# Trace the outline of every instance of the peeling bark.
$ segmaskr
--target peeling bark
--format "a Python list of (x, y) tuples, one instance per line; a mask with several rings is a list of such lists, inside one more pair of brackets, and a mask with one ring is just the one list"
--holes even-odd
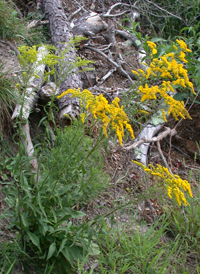
[[(38, 52), (37, 61), (35, 65), (35, 70), (34, 70), (37, 75), (39, 75), (39, 79), (34, 76), (31, 77), (29, 81), (28, 86), (25, 91), (23, 102), (20, 103), (22, 104), (17, 104), (12, 115), (12, 120), (17, 119), (15, 118), (19, 117), (25, 122), (26, 122), (32, 109), (38, 98), (37, 90), (41, 87), (43, 80), (43, 76), (45, 68), (45, 64), (39, 64), (40, 61), (47, 52), (46, 48), (43, 46), (38, 49)], [(20, 113), (22, 107), (22, 117), (20, 117)]]
[[(50, 31), (52, 44), (62, 51), (68, 47), (67, 42), (73, 37), (73, 33), (71, 29), (66, 16), (63, 9), (62, 4), (60, 0), (43, 0), (43, 7), (47, 20), (49, 20)], [(58, 102), (58, 106), (60, 111), (59, 116), (61, 122), (65, 123), (65, 118), (62, 114), (68, 114), (73, 117), (77, 117), (79, 113), (79, 100), (76, 98), (70, 98), (70, 95), (61, 98)], [(70, 75), (61, 83), (59, 91), (60, 94), (70, 88), (82, 88), (82, 82), (79, 74), (75, 73)], [(64, 58), (65, 63), (74, 61), (76, 58), (76, 53), (75, 49), (72, 45), (70, 49), (65, 55), (65, 60)], [(63, 70), (62, 74), (66, 73)]]

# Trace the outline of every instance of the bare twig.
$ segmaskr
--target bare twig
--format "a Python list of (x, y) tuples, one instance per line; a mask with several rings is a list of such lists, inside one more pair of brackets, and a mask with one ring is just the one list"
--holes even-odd
[(121, 157), (118, 163), (113, 175), (114, 187), (114, 201), (116, 198), (116, 178), (119, 168), (122, 158), (123, 157)]
[(166, 130), (163, 133), (156, 137), (150, 138), (152, 139), (146, 139), (144, 136), (141, 140), (137, 141), (131, 145), (126, 147), (122, 147), (123, 150), (130, 150), (135, 148), (144, 143), (146, 143), (157, 142), (161, 140), (170, 134), (172, 136), (176, 135), (177, 133), (175, 129), (171, 129), (167, 127), (166, 126)]
[[(112, 17), (119, 16), (123, 14), (128, 12), (128, 11), (132, 11), (133, 6), (135, 8), (137, 8), (136, 5), (138, 1), (137, 1), (133, 4), (132, 5), (120, 2), (116, 3), (110, 7), (108, 11), (107, 10), (106, 14), (101, 15), (104, 17)], [(118, 5), (123, 6), (130, 8), (130, 10), (128, 10), (127, 12), (127, 10), (121, 13), (117, 14), (110, 14), (113, 9), (118, 6), (120, 6)]]
[(112, 69), (108, 71), (108, 73), (101, 78), (99, 82), (98, 80), (97, 86), (99, 86), (103, 84), (112, 74), (112, 73), (116, 71), (116, 67), (112, 68)]
[[(189, 113), (190, 110), (194, 104), (200, 92), (200, 90), (197, 91), (199, 92), (197, 92), (195, 97), (193, 101), (188, 110)], [(183, 120), (183, 118), (181, 118), (176, 125), (175, 128), (175, 130), (178, 126)]]
[(156, 142), (157, 144), (158, 151), (165, 165), (169, 170), (172, 175), (172, 172), (169, 166), (163, 153), (161, 149), (160, 142), (158, 141)]
[(184, 20), (179, 16), (173, 14), (167, 10), (166, 10), (155, 3), (148, 0), (146, 0), (147, 2), (153, 5), (162, 11), (165, 11), (163, 12), (167, 13), (173, 17), (175, 17), (181, 20), (182, 21)]
[(41, 21), (39, 18), (39, 20), (34, 20), (27, 25), (26, 28), (29, 29), (33, 28), (37, 26), (42, 25), (49, 24), (49, 22), (50, 21), (46, 20)]
[(120, 70), (123, 75), (129, 79), (131, 83), (135, 83), (134, 82), (128, 74), (121, 66), (106, 55), (106, 54), (99, 50), (90, 46), (86, 45), (84, 45), (84, 47), (91, 50), (96, 52), (101, 55), (107, 60), (111, 63), (118, 69)]
[(68, 17), (68, 21), (69, 21), (77, 14), (83, 9), (83, 7), (79, 7), (79, 9), (74, 12)]
[(97, 48), (100, 49), (98, 50), (105, 51), (112, 47), (113, 45), (111, 42), (110, 44), (105, 46), (101, 48)]
[(122, 12), (117, 14), (111, 14), (107, 15), (109, 14), (105, 15), (107, 14), (101, 16), (106, 17), (115, 17), (120, 16), (127, 13), (131, 11), (132, 10), (126, 10)]
[(29, 157), (31, 158), (30, 162), (30, 166), (31, 165), (33, 169), (32, 172), (37, 174), (38, 170), (38, 166), (37, 159), (33, 156), (34, 154), (34, 149), (30, 134), (30, 132), (29, 123), (27, 122), (26, 124), (22, 124), (22, 131), (23, 131), (25, 135), (25, 140), (23, 136), (21, 137), (28, 156)]

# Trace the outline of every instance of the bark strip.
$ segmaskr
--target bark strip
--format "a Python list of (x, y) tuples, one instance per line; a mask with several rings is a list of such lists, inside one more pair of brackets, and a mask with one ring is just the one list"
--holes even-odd
[[(67, 41), (68, 43), (71, 38), (73, 38), (73, 34), (62, 6), (62, 2), (59, 0), (43, 0), (43, 7), (46, 17), (49, 22), (50, 31), (52, 44), (60, 50), (62, 51), (66, 50), (68, 47)], [(60, 109), (59, 116), (60, 120), (64, 122), (65, 118), (64, 118), (63, 114), (68, 114), (73, 117), (79, 116), (79, 100), (76, 98), (70, 98), (70, 94), (59, 99), (58, 103), (59, 111)], [(82, 82), (79, 74), (73, 73), (65, 78), (60, 87), (59, 92), (60, 94), (70, 88), (82, 88)], [(64, 59), (65, 63), (73, 62), (76, 58), (76, 52), (75, 47), (71, 46), (70, 50), (65, 52)], [(61, 74), (64, 75), (66, 71), (62, 71)]]

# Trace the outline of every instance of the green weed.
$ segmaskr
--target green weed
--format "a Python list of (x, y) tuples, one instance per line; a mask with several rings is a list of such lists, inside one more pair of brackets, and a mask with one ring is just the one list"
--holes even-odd
[(14, 104), (16, 104), (19, 100), (19, 99), (15, 91), (14, 90), (14, 80), (8, 77), (9, 71), (4, 71), (5, 63), (2, 63), (0, 66), (0, 118), (1, 116), (0, 123), (0, 129), (1, 135), (5, 129), (8, 133), (10, 117), (10, 113), (13, 108)]
[(33, 14), (30, 16), (26, 18), (20, 18), (18, 12), (14, 9), (14, 5), (12, 1), (10, 1), (0, 0), (0, 36), (2, 39), (15, 41), (16, 42), (22, 41), (26, 43), (27, 45), (31, 46), (31, 45), (45, 42), (50, 39), (49, 38), (47, 32), (48, 34), (48, 28), (46, 27), (37, 26), (28, 30), (27, 26), (29, 22), (37, 17), (37, 14)]
[(170, 261), (177, 247), (178, 243), (173, 246), (170, 243), (164, 244), (161, 237), (164, 235), (167, 224), (163, 217), (162, 222), (157, 221), (155, 224), (148, 228), (145, 224), (139, 226), (134, 223), (132, 225), (134, 229), (131, 230), (131, 225), (129, 229), (123, 228), (114, 228), (116, 227), (109, 228), (103, 219), (102, 234), (98, 239), (101, 252), (98, 259), (99, 263), (99, 269), (98, 273), (139, 273), (166, 273), (170, 268)]

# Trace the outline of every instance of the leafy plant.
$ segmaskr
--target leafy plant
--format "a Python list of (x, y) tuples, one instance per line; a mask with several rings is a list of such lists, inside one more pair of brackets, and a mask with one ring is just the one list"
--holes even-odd
[[(30, 254), (36, 266), (42, 264), (41, 273), (74, 273), (74, 269), (77, 261), (82, 261), (89, 251), (93, 236), (93, 229), (84, 220), (84, 212), (73, 209), (73, 206), (83, 205), (106, 187), (108, 181), (108, 177), (102, 170), (102, 157), (99, 151), (100, 144), (102, 141), (102, 134), (97, 138), (96, 143), (85, 133), (83, 124), (77, 119), (70, 128), (65, 128), (64, 131), (58, 129), (55, 147), (51, 149), (46, 142), (47, 130), (46, 128), (40, 148), (38, 143), (34, 157), (38, 157), (39, 162), (39, 166), (35, 174), (30, 167), (30, 158), (25, 155), (23, 144), (20, 138), (18, 142), (19, 146), (19, 152), (14, 157), (10, 157), (7, 161), (2, 161), (3, 168), (9, 171), (13, 179), (5, 185), (4, 192), (6, 196), (5, 201), (8, 207), (1, 218), (6, 218), (10, 221), (9, 229), (16, 229), (19, 233), (18, 239), (21, 250), (26, 253)], [(20, 115), (23, 116), (23, 107), (25, 102), (26, 90), (30, 83), (30, 79), (33, 75), (37, 78), (37, 71), (35, 65), (37, 61), (38, 50), (36, 46), (30, 47), (23, 46), (19, 49), (21, 53), (19, 57), (23, 72), (23, 82), (17, 85), (18, 89), (21, 94), (21, 108)], [(41, 63), (48, 64), (51, 69), (51, 73), (55, 76), (57, 87), (62, 81), (62, 77), (57, 78), (55, 74), (55, 65), (59, 65), (61, 70), (65, 65), (62, 57), (64, 53), (59, 57), (54, 54), (55, 47), (46, 47), (52, 52), (42, 57)], [(63, 77), (68, 76), (76, 67), (87, 65), (90, 61), (83, 60), (79, 58), (73, 63), (68, 63), (68, 69)], [(46, 120), (47, 122), (52, 116), (52, 109), (54, 105), (55, 93), (49, 105)], [(21, 120), (17, 122), (19, 136), (24, 139)], [(24, 255), (22, 259), (23, 266), (27, 269), (27, 260), (32, 261)], [(48, 78), (49, 73), (46, 73), (44, 79)], [(76, 43), (71, 40), (70, 43)]]
[(21, 18), (16, 10), (14, 6), (14, 3), (10, 0), (6, 1), (4, 0), (0, 0), (0, 37), (4, 39), (13, 40), (15, 40), (15, 42), (23, 41), (24, 42), (30, 46), (34, 44), (38, 44), (44, 42), (46, 42), (49, 38), (48, 36), (46, 27), (42, 26), (37, 26), (33, 28), (27, 28), (27, 26), (30, 20), (32, 21), (32, 20), (36, 18), (36, 14), (34, 14), (34, 18), (29, 17), (25, 18)]
[[(169, 228), (174, 237), (181, 236), (186, 244), (188, 249), (191, 253), (198, 254), (199, 254), (200, 248), (200, 227), (199, 223), (200, 213), (200, 189), (198, 185), (198, 189), (195, 190), (196, 194), (193, 199), (192, 199), (188, 197), (188, 202), (190, 203), (190, 207), (185, 207), (185, 217), (182, 213), (182, 209), (180, 208), (178, 209), (173, 203), (173, 208), (171, 214), (170, 221), (170, 225), (171, 229)], [(184, 219), (187, 218), (187, 220)]]
[[(103, 164), (103, 159), (99, 149), (98, 141), (95, 142), (91, 137), (85, 135), (85, 131), (84, 124), (78, 118), (69, 128), (65, 128), (62, 130), (58, 130), (55, 145), (51, 150), (47, 150), (42, 160), (43, 163), (44, 173), (47, 174), (50, 180), (57, 182), (62, 188), (54, 191), (60, 192), (63, 187), (68, 191), (67, 199), (65, 204), (71, 207), (78, 203), (83, 204), (90, 201), (100, 193), (104, 191), (108, 181), (108, 176), (102, 172)], [(50, 169), (52, 173), (48, 174)]]
[(154, 31), (155, 36), (161, 36), (166, 39), (171, 38), (177, 36), (180, 30), (185, 27), (190, 27), (198, 24), (199, 18), (199, 2), (195, 0), (184, 0), (180, 2), (179, 0), (171, 0), (166, 2), (165, 0), (157, 0), (153, 1), (140, 0), (138, 4), (139, 11), (142, 15), (142, 25), (147, 29)]
[[(8, 75), (9, 71), (5, 71), (5, 63), (2, 63), (0, 66), (0, 118), (1, 116), (0, 125), (0, 130), (2, 134), (5, 129), (5, 125), (6, 127), (7, 132), (9, 128), (10, 115), (10, 111), (13, 109), (13, 105), (17, 103), (19, 100), (19, 99), (15, 91), (14, 90), (14, 83), (13, 79), (10, 79)], [(12, 82), (13, 80), (13, 84)]]
[(3, 240), (1, 236), (0, 241), (0, 274), (5, 274), (3, 273), (9, 274), (14, 268), (14, 267), (18, 261), (18, 258), (21, 252), (19, 247), (15, 239), (13, 241), (13, 239), (8, 243), (9, 242), (5, 242), (4, 243), (5, 239)]
[(163, 221), (159, 222), (159, 220), (148, 229), (145, 230), (145, 224), (136, 226), (134, 222), (132, 225), (133, 229), (120, 228), (109, 228), (104, 219), (102, 222), (102, 234), (98, 240), (101, 252), (99, 256), (99, 269), (98, 273), (139, 273), (167, 273), (171, 267), (170, 266), (170, 260), (172, 255), (175, 254), (178, 242), (172, 247), (171, 243), (166, 244), (162, 244), (161, 236), (163, 236), (167, 224), (163, 217)]
[[(66, 128), (63, 133), (59, 132), (56, 142), (55, 148), (46, 152), (46, 156), (41, 157), (41, 167), (40, 178), (35, 185), (35, 177), (28, 167), (29, 159), (19, 154), (6, 164), (6, 168), (12, 171), (13, 181), (3, 189), (6, 196), (5, 200), (10, 210), (4, 216), (10, 219), (10, 229), (16, 227), (19, 233), (22, 244), (21, 248), (31, 253), (35, 261), (40, 260), (46, 262), (46, 270), (51, 268), (60, 273), (65, 270), (68, 273), (73, 273), (74, 262), (78, 260), (82, 260), (88, 252), (90, 243), (92, 239), (93, 229), (88, 226), (84, 221), (79, 222), (78, 219), (83, 218), (85, 214), (83, 212), (72, 209), (74, 205), (82, 204), (93, 198), (105, 188), (107, 184), (108, 178), (102, 171), (100, 163), (102, 157), (98, 151), (92, 153), (90, 157), (86, 157), (91, 151), (92, 140), (85, 135), (83, 125), (81, 126), (80, 121), (76, 121), (74, 125), (69, 130)], [(55, 265), (56, 270), (52, 266)]]

